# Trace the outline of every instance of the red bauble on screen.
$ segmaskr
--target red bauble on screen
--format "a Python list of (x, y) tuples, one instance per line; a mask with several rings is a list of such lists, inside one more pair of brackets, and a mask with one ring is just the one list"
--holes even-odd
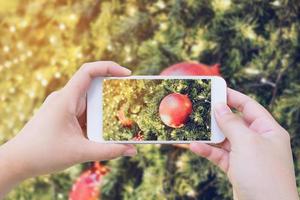
[(219, 64), (215, 64), (211, 66), (200, 63), (193, 61), (185, 62), (183, 62), (172, 65), (161, 72), (160, 75), (169, 76), (171, 75), (176, 76), (188, 76), (192, 75), (213, 76), (219, 76), (221, 75), (219, 69), (220, 65)]
[(192, 103), (188, 96), (183, 94), (177, 93), (172, 93), (163, 98), (160, 104), (159, 109), (159, 115), (164, 124), (170, 127), (175, 128), (179, 128), (183, 126), (192, 112)]

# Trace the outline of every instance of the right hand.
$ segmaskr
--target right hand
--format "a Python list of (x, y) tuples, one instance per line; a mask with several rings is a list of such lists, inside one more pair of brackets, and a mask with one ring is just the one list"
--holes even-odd
[(290, 139), (288, 132), (278, 124), (267, 110), (258, 103), (249, 97), (232, 89), (228, 89), (228, 105), (238, 110), (240, 114), (234, 114), (226, 104), (220, 104), (216, 106), (215, 115), (218, 125), (227, 139), (218, 147), (196, 142), (190, 144), (190, 149), (197, 154), (206, 158), (218, 166), (226, 173), (233, 186), (234, 196), (236, 199), (243, 200), (247, 199), (256, 200), (283, 200), (287, 199), (292, 200), (299, 200), (295, 178)]

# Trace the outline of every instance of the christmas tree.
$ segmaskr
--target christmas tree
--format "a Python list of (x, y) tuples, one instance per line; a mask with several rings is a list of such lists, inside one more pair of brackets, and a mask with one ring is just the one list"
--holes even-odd
[[(56, 0), (52, 1), (40, 0), (25, 1), (12, 0), (8, 1), (0, 0), (0, 52), (0, 108), (1, 112), (0, 123), (0, 143), (3, 143), (16, 134), (35, 112), (49, 93), (62, 87), (83, 62), (99, 60), (112, 60), (130, 68), (135, 75), (155, 75), (174, 63), (192, 60), (207, 64), (221, 63), (221, 75), (226, 79), (228, 86), (245, 93), (249, 95), (265, 106), (288, 131), (291, 135), (296, 176), (299, 186), (300, 168), (300, 58), (300, 5), (298, 0), (274, 0), (270, 1), (256, 0), (245, 1), (227, 0), (175, 0), (165, 1), (159, 0), (105, 1), (95, 0), (78, 1), (72, 0)], [(122, 158), (103, 163), (111, 170), (104, 177), (101, 187), (101, 199), (232, 199), (231, 187), (225, 175), (209, 162), (182, 148), (169, 145), (138, 145), (139, 155), (133, 158)], [(60, 173), (31, 179), (21, 184), (8, 195), (7, 199), (66, 199), (73, 183), (87, 164), (75, 166)], [(123, 111), (126, 118), (129, 112), (140, 112), (139, 128), (145, 132), (160, 129), (161, 123), (148, 123), (153, 117), (154, 108), (141, 113), (138, 107), (130, 107), (126, 104)], [(126, 96), (134, 96), (135, 91), (127, 91)], [(203, 120), (194, 114), (193, 119)]]

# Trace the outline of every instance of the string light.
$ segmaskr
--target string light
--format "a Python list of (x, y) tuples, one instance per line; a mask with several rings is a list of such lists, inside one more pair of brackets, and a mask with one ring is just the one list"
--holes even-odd
[(32, 90), (28, 92), (28, 95), (31, 99), (35, 97), (35, 92)]
[(184, 165), (184, 163), (180, 160), (179, 159), (176, 163), (176, 167), (180, 169), (182, 169)]
[(49, 41), (51, 44), (55, 44), (57, 40), (56, 36), (50, 36)]
[(59, 25), (59, 29), (63, 31), (64, 29), (65, 31), (66, 27), (64, 23), (60, 23)]
[(221, 11), (223, 12), (229, 9), (231, 5), (231, 0), (213, 0), (212, 3), (212, 7), (213, 5), (214, 10)]
[(59, 72), (55, 72), (54, 76), (57, 80), (58, 79), (61, 77), (61, 73)]
[(9, 87), (9, 93), (13, 94), (13, 92), (14, 94), (16, 90), (15, 87), (11, 87), (10, 89)]
[(277, 7), (281, 6), (281, 2), (278, 0), (275, 1), (270, 3), (272, 5)]
[(17, 75), (15, 76), (18, 81), (21, 81), (25, 78), (21, 75)]
[(241, 25), (240, 30), (244, 37), (245, 37), (252, 40), (256, 39), (257, 37), (256, 33), (254, 31), (252, 26), (251, 25), (247, 25), (243, 24), (245, 25)]
[(206, 49), (206, 42), (202, 40), (198, 40), (197, 44), (193, 45), (191, 49), (191, 50), (194, 56), (195, 55), (199, 55), (202, 51)]
[(5, 69), (6, 68), (10, 68), (12, 65), (11, 61), (6, 61), (4, 64)]
[(6, 98), (3, 94), (1, 97), (1, 101), (5, 101), (6, 99)]
[(21, 42), (19, 41), (16, 46), (17, 46), (18, 49), (21, 50), (25, 47), (24, 46), (23, 42)]
[(13, 133), (16, 134), (20, 131), (19, 130), (18, 128), (13, 128)]
[(107, 49), (108, 51), (112, 51), (113, 49), (112, 45), (110, 43), (108, 46), (107, 44)]
[(83, 54), (80, 52), (79, 51), (76, 55), (76, 57), (80, 59), (83, 58)]
[(20, 55), (20, 59), (19, 57), (20, 61), (25, 61), (26, 59), (26, 54), (24, 54)]
[(168, 27), (167, 23), (163, 22), (164, 23), (160, 23), (159, 28), (163, 31), (167, 30), (168, 28)]
[(57, 197), (59, 198), (57, 199), (64, 199), (64, 197), (62, 193), (58, 193)]
[(15, 33), (16, 31), (16, 27), (15, 26), (11, 26), (10, 25), (9, 30), (11, 33)]
[(73, 13), (69, 15), (69, 19), (73, 21), (75, 21), (77, 18), (76, 14)]
[(66, 66), (69, 65), (69, 61), (65, 59), (65, 60), (62, 61), (62, 64)]
[(42, 79), (41, 82), (42, 86), (44, 86), (44, 87), (48, 85), (48, 81), (46, 79)]
[(126, 59), (126, 62), (131, 62), (132, 61), (132, 57), (130, 56), (129, 55)]
[(25, 115), (23, 113), (19, 113), (19, 117), (20, 121), (24, 121), (25, 119)]
[(36, 79), (39, 81), (40, 81), (44, 78), (43, 77), (41, 73), (37, 73), (36, 75)]
[(28, 50), (30, 51), (27, 51), (27, 57), (31, 57), (33, 55), (32, 51)]
[(250, 67), (246, 68), (245, 69), (245, 73), (246, 73), (250, 75), (256, 75), (260, 73), (260, 71), (259, 70), (254, 68), (248, 68)]
[(125, 46), (124, 49), (126, 53), (130, 53), (131, 49), (129, 46)]
[(276, 87), (276, 84), (268, 80), (264, 77), (262, 77), (260, 81), (261, 83), (272, 86), (272, 87)]
[(19, 24), (20, 27), (23, 28), (27, 27), (28, 25), (28, 21), (26, 20), (22, 20)]
[[(12, 129), (14, 126), (14, 122), (13, 121), (9, 121), (8, 124), (8, 128)], [(5, 110), (8, 112), (6, 113), (11, 113), (11, 109), (9, 108)]]
[(17, 58), (16, 57), (13, 61), (14, 64), (18, 64), (19, 63), (19, 59)]
[(167, 6), (166, 5), (165, 2), (161, 1), (159, 1), (155, 4), (158, 8), (163, 9)]
[(52, 58), (50, 62), (52, 64), (50, 65), (55, 65), (57, 62), (58, 61), (54, 58)]
[(127, 12), (129, 16), (134, 16), (135, 15), (137, 11), (135, 7), (134, 6), (130, 6), (127, 8)]
[(155, 40), (152, 40), (151, 43), (154, 47), (155, 46), (159, 43)]
[(10, 47), (6, 45), (3, 47), (3, 51), (6, 53), (8, 53), (10, 51)]
[(195, 190), (192, 190), (191, 188), (191, 190), (187, 192), (187, 196), (194, 197), (196, 196), (196, 194)]

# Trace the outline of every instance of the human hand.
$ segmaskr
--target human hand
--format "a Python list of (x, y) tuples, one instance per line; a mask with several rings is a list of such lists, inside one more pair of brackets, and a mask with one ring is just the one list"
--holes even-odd
[(0, 147), (0, 200), (11, 187), (24, 179), (64, 169), (77, 163), (98, 160), (106, 160), (121, 156), (132, 156), (136, 154), (136, 150), (132, 145), (112, 144), (103, 144), (90, 141), (86, 138), (84, 132), (86, 121), (85, 113), (86, 107), (86, 93), (93, 77), (110, 75), (115, 76), (126, 76), (131, 74), (130, 70), (124, 68), (113, 62), (107, 61), (98, 61), (100, 62), (87, 63), (83, 65), (66, 85), (60, 90), (49, 95), (39, 110), (35, 115), (25, 126), (16, 137), (11, 140)]
[(299, 198), (297, 192), (292, 155), (290, 144), (290, 138), (288, 132), (277, 123), (265, 108), (247, 96), (231, 89), (228, 89), (228, 105), (238, 110), (241, 114), (234, 114), (226, 104), (220, 104), (216, 107), (215, 114), (217, 123), (227, 139), (218, 147), (202, 143), (194, 143), (190, 144), (190, 149), (197, 154), (206, 158), (218, 166), (226, 173), (233, 186), (234, 194), (235, 198), (242, 200), (264, 200), (268, 199), (277, 200), (289, 199), (298, 200)]

